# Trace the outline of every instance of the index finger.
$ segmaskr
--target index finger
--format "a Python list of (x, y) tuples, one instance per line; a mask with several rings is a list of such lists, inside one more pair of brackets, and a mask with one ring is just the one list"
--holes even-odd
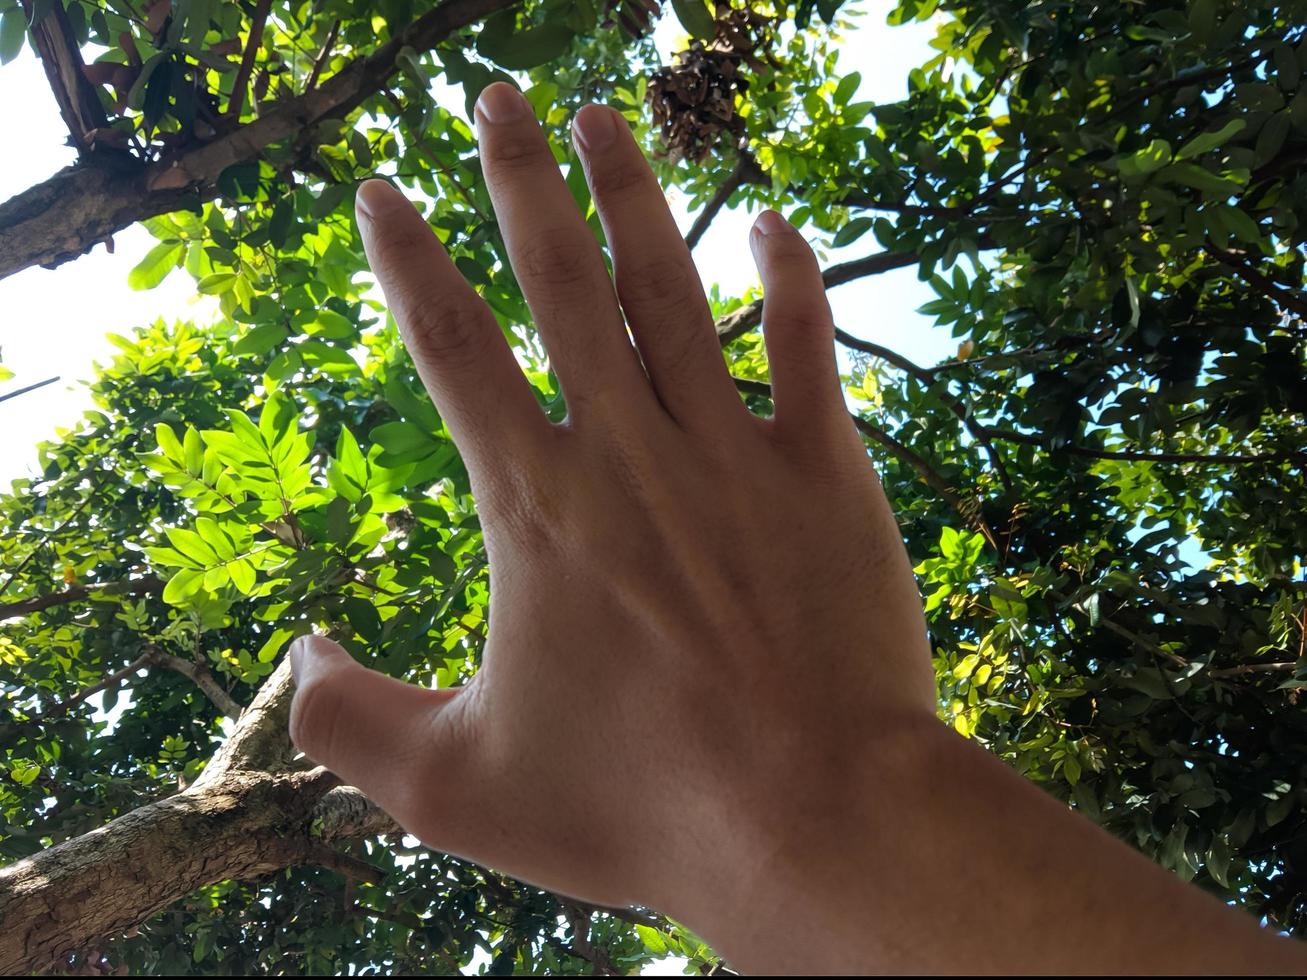
[(425, 220), (393, 186), (376, 178), (361, 185), (356, 198), (357, 217), (369, 263), (379, 281), (416, 368), (470, 468), (483, 470), (492, 460), (525, 448), (548, 435), (549, 427), (491, 311), (461, 275)]

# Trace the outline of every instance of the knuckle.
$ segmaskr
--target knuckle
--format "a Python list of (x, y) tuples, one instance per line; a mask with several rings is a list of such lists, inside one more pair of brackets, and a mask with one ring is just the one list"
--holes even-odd
[(688, 263), (669, 256), (652, 257), (629, 273), (619, 270), (617, 281), (622, 302), (653, 312), (676, 310), (689, 316), (696, 294), (701, 288)]
[[(593, 168), (590, 173), (590, 181), (592, 192), (596, 198), (612, 200), (629, 197), (649, 189), (650, 175), (647, 170), (628, 162), (621, 162), (613, 165)], [(658, 190), (658, 197), (662, 196)]]
[(770, 330), (774, 336), (804, 336), (829, 333), (833, 332), (833, 321), (828, 308), (816, 303), (791, 303), (775, 304), (770, 308), (764, 303), (763, 316), (763, 325), (764, 334)]
[(502, 133), (483, 144), (484, 160), (492, 172), (506, 173), (538, 166), (546, 162), (551, 166), (556, 165), (551, 156), (545, 161), (546, 152), (540, 137), (534, 133)]
[(426, 365), (458, 368), (471, 366), (483, 357), (489, 336), (482, 312), (460, 303), (443, 303), (429, 299), (419, 299), (407, 306), (407, 331), (412, 339), (412, 356)]
[(429, 245), (432, 234), (420, 217), (414, 216), (416, 220), (393, 221), (383, 225), (369, 242), (372, 263), (381, 274), (390, 269), (403, 269), (408, 261), (415, 256), (422, 254)]
[(541, 231), (526, 240), (518, 252), (514, 267), (520, 278), (548, 283), (553, 286), (574, 286), (593, 283), (594, 279), (594, 257), (592, 244), (588, 241), (554, 231)]

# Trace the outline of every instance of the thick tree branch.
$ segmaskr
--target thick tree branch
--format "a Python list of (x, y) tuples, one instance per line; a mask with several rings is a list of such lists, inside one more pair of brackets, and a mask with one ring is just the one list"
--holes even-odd
[[(87, 79), (84, 72), (85, 67), (63, 4), (55, 2), (32, 31), (33, 40), (56, 102), (70, 134), (71, 142), (82, 156), (92, 149), (90, 133), (108, 124), (94, 87)], [(24, 0), (22, 7), (30, 24), (36, 4), (30, 0)]]
[(395, 823), (356, 790), (341, 786), (328, 770), (278, 771), (273, 764), (283, 756), (291, 675), (285, 658), (235, 725), (235, 731), (186, 792), (136, 809), (90, 832), (0, 869), (0, 972), (10, 974), (61, 969), (70, 955), (100, 938), (131, 928), (198, 888), (222, 880), (247, 878), (306, 861), (334, 842), (395, 831)]
[(395, 73), (400, 52), (407, 47), (422, 53), (488, 14), (514, 5), (519, 0), (447, 0), (419, 18), (369, 56), (356, 59), (314, 90), (280, 102), (257, 118), (205, 144), (189, 147), (149, 167), (127, 155), (97, 151), (85, 165), (70, 167), (0, 205), (0, 278), (32, 265), (52, 267), (77, 256), (118, 231), (148, 217), (194, 206), (216, 195), (218, 176), (231, 165), (256, 159), (269, 145), (288, 140), (313, 140), (317, 121), (345, 116), (382, 89), (386, 80)]
[(43, 610), (86, 600), (96, 594), (137, 596), (158, 593), (163, 590), (165, 583), (152, 574), (138, 579), (93, 585), (75, 585), (63, 590), (27, 598), (13, 602), (0, 604), (0, 620), (18, 617)]
[(288, 654), (261, 686), (250, 705), (240, 712), (236, 728), (211, 759), (193, 785), (197, 790), (220, 783), (235, 771), (282, 770), (288, 765), (294, 753), (288, 735), (290, 704), (294, 690), (290, 659)]
[[(315, 841), (310, 832), (313, 811), (320, 795), (307, 775), (243, 771), (229, 774), (219, 785), (193, 786), (185, 792), (134, 810), (90, 832), (0, 869), (0, 971), (8, 975), (61, 970), (69, 956), (103, 937), (123, 932), (201, 887), (223, 880), (251, 878), (296, 863), (293, 855), (306, 851)], [(324, 831), (317, 840), (328, 843), (334, 839)]]

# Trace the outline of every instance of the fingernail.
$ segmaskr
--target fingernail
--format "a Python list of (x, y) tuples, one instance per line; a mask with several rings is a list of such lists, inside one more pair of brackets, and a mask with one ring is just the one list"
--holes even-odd
[(776, 211), (768, 209), (763, 211), (754, 224), (754, 229), (760, 234), (765, 236), (792, 232), (794, 227)]
[(386, 181), (374, 178), (366, 181), (358, 188), (355, 201), (356, 212), (369, 220), (375, 221), (382, 213), (397, 206), (401, 203), (407, 206), (408, 202), (401, 193)]
[(530, 106), (518, 89), (506, 82), (495, 82), (482, 91), (476, 104), (476, 112), (491, 124), (501, 124), (525, 118), (533, 113)]
[(293, 640), (288, 650), (290, 658), (293, 682), (298, 686), (303, 668), (303, 658), (308, 655), (306, 637), (302, 636)]
[(606, 107), (592, 104), (583, 107), (576, 116), (573, 122), (573, 128), (576, 136), (584, 150), (589, 153), (600, 151), (612, 143), (617, 131), (616, 126), (617, 120), (614, 112)]

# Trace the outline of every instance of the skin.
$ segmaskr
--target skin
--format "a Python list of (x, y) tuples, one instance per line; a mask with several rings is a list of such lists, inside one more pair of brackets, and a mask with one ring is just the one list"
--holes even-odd
[(578, 113), (575, 136), (614, 260), (611, 279), (527, 104), (511, 86), (495, 84), (475, 110), (484, 170), (511, 260), (566, 394), (569, 419), (555, 426), (542, 415), (490, 311), (461, 277), (421, 216), (387, 183), (371, 180), (358, 193), (358, 218), (366, 249), (415, 364), (466, 460), (484, 527), (494, 607), (482, 670), (461, 690), (422, 690), (363, 668), (327, 638), (305, 637), (291, 649), (297, 685), (290, 726), (299, 749), (361, 789), (425, 844), (594, 904), (650, 906), (688, 924), (740, 969), (751, 972), (1257, 972), (1307, 970), (1300, 948), (1159, 869), (940, 724), (922, 605), (894, 517), (842, 401), (833, 349), (833, 326), (817, 263), (805, 240), (774, 211), (761, 216), (749, 239), (766, 293), (763, 327), (775, 396), (775, 416), (762, 420), (747, 412), (728, 377), (698, 275), (654, 177), (619, 114), (597, 105)]

